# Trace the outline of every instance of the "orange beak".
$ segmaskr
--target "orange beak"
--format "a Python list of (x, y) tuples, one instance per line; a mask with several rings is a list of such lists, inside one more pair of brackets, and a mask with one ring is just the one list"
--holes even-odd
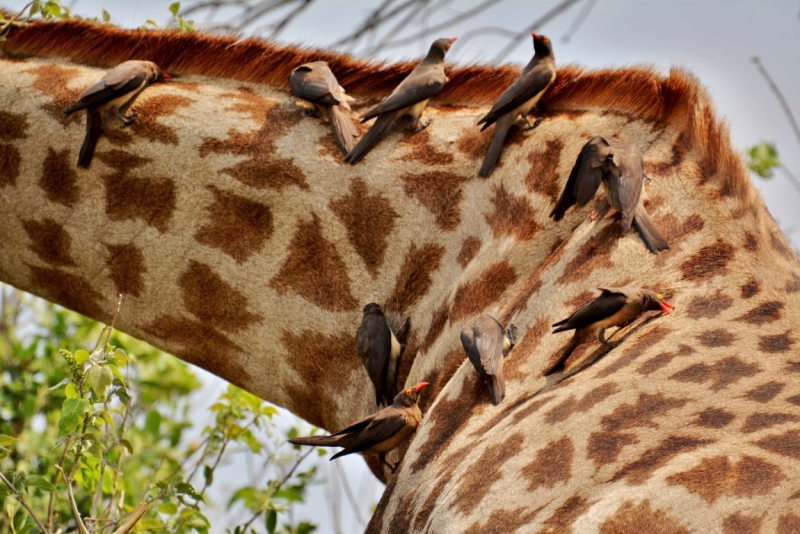
[(539, 40), (541, 40), (541, 38), (539, 34), (535, 32), (532, 32), (531, 35), (534, 39)]
[(414, 389), (415, 393), (419, 393), (429, 384), (426, 382), (422, 382), (418, 384), (414, 387)]
[(661, 301), (660, 304), (661, 309), (663, 313), (668, 315), (671, 314), (672, 310), (674, 310), (674, 306), (669, 303), (665, 301)]
[(166, 72), (162, 71), (162, 78), (167, 79), (173, 78), (172, 77), (172, 76)]
[(451, 37), (450, 40), (451, 44), (455, 42), (457, 39), (457, 37)]

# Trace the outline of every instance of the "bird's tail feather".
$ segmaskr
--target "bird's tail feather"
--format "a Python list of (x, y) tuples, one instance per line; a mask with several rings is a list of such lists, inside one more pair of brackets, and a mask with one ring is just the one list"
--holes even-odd
[(102, 132), (102, 117), (99, 112), (92, 110), (87, 110), (86, 127), (86, 131), (85, 138), (79, 153), (78, 166), (84, 168), (88, 168), (92, 160), (95, 150), (96, 145)]
[(574, 350), (580, 343), (582, 340), (577, 332), (576, 332), (567, 347), (557, 361), (554, 363), (544, 371), (543, 376), (548, 376), (562, 369), (564, 364)]
[(670, 247), (666, 240), (660, 234), (653, 224), (643, 206), (639, 205), (636, 210), (633, 220), (633, 225), (645, 243), (647, 247), (652, 253), (656, 254), (660, 251), (669, 249)]
[(364, 135), (350, 152), (345, 156), (345, 161), (354, 164), (361, 160), (380, 140), (385, 134), (396, 117), (394, 113), (379, 115), (371, 129)]
[(341, 109), (339, 105), (333, 105), (331, 106), (325, 106), (327, 117), (332, 127), (337, 144), (346, 156), (351, 151), (355, 145), (355, 139), (359, 134), (349, 116)]
[(515, 119), (508, 113), (495, 123), (495, 129), (490, 146), (486, 154), (482, 165), (478, 174), (482, 177), (487, 177), (491, 174), (498, 159), (508, 132)]
[(326, 435), (324, 436), (317, 436), (299, 437), (290, 439), (289, 442), (296, 445), (323, 446), (338, 446), (338, 436)]
[(505, 381), (501, 368), (499, 373), (488, 378), (488, 382), (491, 400), (493, 405), (496, 406), (500, 404), (504, 400), (505, 392)]

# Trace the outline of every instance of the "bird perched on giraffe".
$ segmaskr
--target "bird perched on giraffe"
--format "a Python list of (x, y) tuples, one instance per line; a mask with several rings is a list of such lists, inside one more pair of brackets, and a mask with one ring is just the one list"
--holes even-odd
[[(367, 304), (363, 309), (362, 321), (356, 332), (356, 342), (358, 354), (370, 378), (376, 392), (376, 405), (389, 406), (397, 393), (397, 364), (402, 348), (401, 344), (391, 327), (387, 318), (379, 304), (373, 302)], [(410, 325), (410, 319), (407, 318), (398, 334), (404, 342)]]
[(517, 328), (513, 323), (506, 330), (493, 316), (484, 315), (474, 318), (465, 324), (460, 335), (463, 348), (473, 366), (486, 381), (488, 386), (491, 400), (493, 405), (497, 406), (503, 401), (505, 394), (505, 380), (503, 372), (503, 358), (513, 347), (516, 342), (515, 332)]
[(606, 346), (613, 348), (618, 345), (605, 340), (605, 332), (607, 328), (619, 326), (632, 320), (648, 310), (659, 311), (669, 315), (675, 307), (664, 300), (662, 295), (650, 290), (625, 286), (618, 288), (608, 287), (598, 288), (600, 295), (590, 303), (582, 307), (567, 318), (552, 325), (555, 329), (552, 333), (575, 330), (572, 340), (557, 361), (548, 367), (543, 374), (546, 376), (554, 373), (562, 368), (564, 363), (576, 347), (594, 335)]

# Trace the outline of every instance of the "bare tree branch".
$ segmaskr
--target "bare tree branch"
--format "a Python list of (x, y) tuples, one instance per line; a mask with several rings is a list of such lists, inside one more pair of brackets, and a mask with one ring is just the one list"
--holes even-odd
[(27, 502), (22, 495), (4, 475), (0, 471), (0, 479), (9, 489), (13, 494), (15, 498), (27, 511), (36, 523), (37, 525), (44, 534), (48, 534), (49, 532), (35, 514)]
[(786, 100), (777, 85), (769, 74), (758, 56), (753, 56), (752, 60), (756, 65), (762, 75), (777, 98), (783, 109), (786, 116), (790, 123), (799, 142), (800, 142), (800, 127), (791, 110)]
[(505, 59), (520, 43), (527, 35), (537, 30), (542, 26), (568, 9), (579, 0), (564, 0), (537, 20), (521, 31), (511, 41), (494, 59), (494, 63), (499, 63)]
[(589, 15), (597, 0), (587, 0), (581, 11), (562, 37), (561, 40), (562, 43), (568, 43)]

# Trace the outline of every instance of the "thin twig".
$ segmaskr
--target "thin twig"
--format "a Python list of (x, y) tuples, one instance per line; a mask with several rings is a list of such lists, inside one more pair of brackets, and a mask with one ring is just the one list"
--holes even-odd
[(77, 506), (71, 486), (71, 478), (68, 478), (61, 466), (57, 465), (55, 467), (61, 474), (65, 482), (67, 492), (74, 516), (78, 525), (79, 529), (82, 534), (89, 534), (88, 530), (85, 525), (78, 510)]
[(779, 88), (766, 69), (758, 56), (753, 56), (751, 59), (756, 65), (759, 71), (765, 79), (781, 105), (787, 118), (788, 119), (799, 142), (800, 142), (800, 126), (794, 116), (787, 102)]
[(105, 346), (103, 348), (104, 352), (109, 343), (111, 334), (116, 322), (119, 313), (121, 308), (122, 300), (122, 294), (118, 294), (118, 305), (114, 315), (108, 329), (108, 334), (107, 334)]
[(113, 532), (113, 534), (125, 534), (131, 530), (142, 516), (147, 512), (147, 506), (144, 502), (140, 502), (136, 509), (132, 512), (128, 518), (118, 529)]
[(597, 1), (598, 0), (587, 0), (581, 11), (562, 37), (561, 40), (562, 43), (568, 43), (586, 19)]
[(339, 467), (339, 464), (337, 463), (335, 468), (337, 469), (342, 485), (345, 491), (345, 494), (358, 521), (360, 525), (364, 524), (357, 501), (350, 487), (345, 473), (343, 469)]
[(26, 509), (37, 525), (44, 534), (49, 534), (49, 530), (45, 528), (41, 522), (28, 504), (22, 495), (4, 475), (0, 471), (0, 478), (8, 487), (14, 495), (18, 502)]
[(511, 53), (519, 44), (524, 37), (537, 30), (542, 26), (568, 9), (579, 0), (565, 0), (560, 3), (524, 29), (518, 33), (517, 37), (513, 38), (509, 44), (494, 58), (494, 63), (499, 63), (505, 59), (507, 55)]
[[(52, 530), (53, 525), (54, 513), (54, 505), (55, 493), (51, 492), (50, 495), (48, 507), (47, 521), (48, 525), (48, 530)], [(69, 449), (71, 445), (72, 438), (71, 436), (66, 439), (64, 449), (56, 465), (62, 465)], [(56, 473), (53, 477), (53, 485), (57, 484), (57, 479), (58, 475)]]
[(800, 182), (788, 168), (780, 164), (779, 168), (781, 168), (787, 176), (792, 184), (797, 190), (799, 193), (800, 191)]

